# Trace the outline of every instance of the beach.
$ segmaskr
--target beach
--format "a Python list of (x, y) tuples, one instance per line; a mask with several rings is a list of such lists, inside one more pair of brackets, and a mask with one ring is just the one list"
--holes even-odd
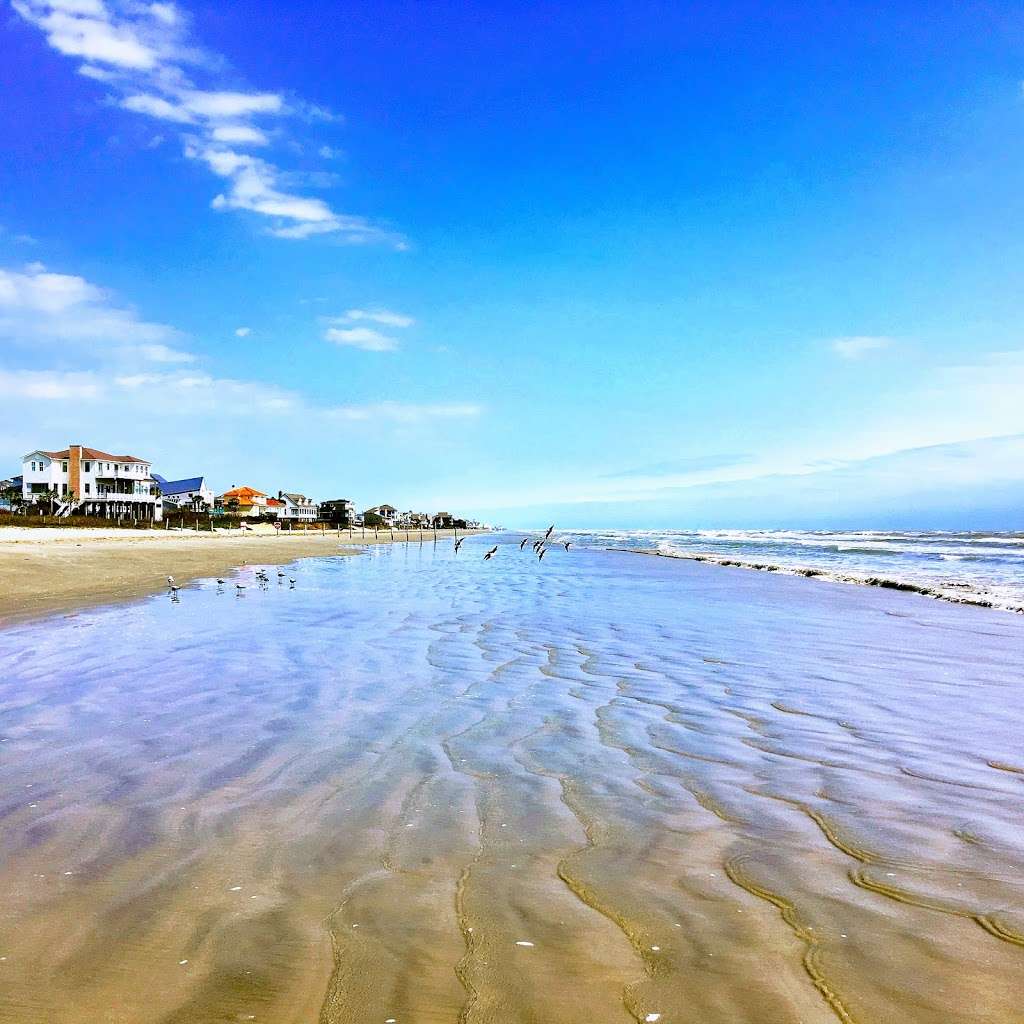
[(245, 592), (200, 577), (184, 589), (7, 625), (0, 639), (0, 1019), (7, 1024), (208, 1024), (225, 1021), (321, 1024), (368, 1022), (756, 1024), (1005, 1024), (1019, 1019), (1024, 975), (1024, 763), (1020, 665), (1024, 620), (999, 611), (924, 600), (919, 595), (602, 550), (552, 548), (542, 563), (515, 538), (472, 537), (457, 554), (452, 543), (377, 545), (354, 557), (304, 557), (291, 564), (288, 581), (260, 584), (252, 564), (236, 570)]
[[(213, 532), (42, 527), (0, 527), (0, 624), (51, 613), (66, 612), (94, 604), (131, 599), (166, 590), (169, 574), (180, 586), (196, 578), (229, 574), (241, 564), (281, 565), (300, 558), (339, 553), (339, 546), (346, 545), (346, 553), (355, 553), (361, 546), (392, 542), (391, 532), (381, 529), (375, 537), (373, 530), (276, 531), (270, 526), (249, 532), (237, 530)], [(395, 542), (433, 543), (433, 531), (394, 531)], [(437, 531), (439, 539), (449, 539), (452, 531)]]

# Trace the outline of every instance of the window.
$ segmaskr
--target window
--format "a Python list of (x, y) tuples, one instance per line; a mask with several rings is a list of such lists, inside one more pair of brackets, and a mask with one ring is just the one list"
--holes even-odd
[(81, 465), (83, 465), (83, 469), (86, 473), (91, 471), (91, 463), (89, 462), (85, 462)]
[(84, 493), (89, 495), (90, 491), (90, 483), (86, 482), (84, 485)]
[(31, 471), (34, 472), (36, 471), (36, 462), (32, 460), (31, 465)]
[(61, 492), (63, 496), (67, 495), (68, 488), (66, 483), (65, 483), (61, 485)]
[(62, 462), (62, 472), (68, 472), (68, 463), (69, 462), (66, 461)]

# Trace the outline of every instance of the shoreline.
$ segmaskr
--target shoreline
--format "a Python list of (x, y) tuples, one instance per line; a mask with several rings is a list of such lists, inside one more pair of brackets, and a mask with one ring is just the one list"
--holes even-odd
[[(199, 579), (230, 573), (244, 564), (279, 565), (310, 557), (358, 555), (364, 547), (379, 544), (419, 543), (419, 531), (395, 531), (394, 539), (383, 531), (376, 537), (336, 532), (258, 532), (134, 531), (109, 529), (0, 527), (0, 629), (50, 615), (67, 614), (91, 607), (114, 604), (156, 594), (166, 589), (166, 576), (172, 575), (180, 587)], [(437, 540), (451, 540), (454, 530), (438, 531)], [(423, 543), (433, 543), (433, 531), (423, 533)], [(460, 536), (484, 531), (459, 531)]]
[(826, 582), (872, 587), (910, 593), (946, 602), (1019, 614), (1024, 614), (1024, 605), (1000, 603), (976, 594), (961, 594), (922, 584), (877, 576), (860, 576), (815, 568), (783, 566), (779, 564), (747, 561), (721, 556), (700, 554), (672, 553), (650, 549), (605, 547), (609, 551), (622, 551), (630, 553), (671, 559), (693, 561), (719, 566), (792, 576), (801, 576)]

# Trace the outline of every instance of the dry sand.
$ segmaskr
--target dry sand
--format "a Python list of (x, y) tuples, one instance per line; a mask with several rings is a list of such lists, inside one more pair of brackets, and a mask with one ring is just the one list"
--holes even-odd
[[(0, 527), (0, 624), (51, 613), (66, 612), (88, 605), (103, 604), (139, 597), (166, 589), (166, 577), (172, 574), (179, 585), (194, 579), (224, 574), (244, 563), (273, 565), (282, 564), (305, 557), (356, 553), (360, 545), (391, 542), (391, 534), (381, 530), (376, 538), (372, 531), (278, 532), (270, 527), (255, 531), (208, 532), (151, 530)], [(394, 531), (395, 540), (418, 542), (421, 533), (417, 531)], [(434, 532), (424, 531), (424, 543), (432, 543)], [(438, 538), (451, 537), (451, 531), (437, 531)]]

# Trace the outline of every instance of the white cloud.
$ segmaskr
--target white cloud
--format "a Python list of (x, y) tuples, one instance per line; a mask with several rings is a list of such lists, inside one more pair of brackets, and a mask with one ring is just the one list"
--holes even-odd
[(13, 0), (14, 9), (24, 18), (41, 29), (52, 47), (65, 55), (84, 58), (88, 61), (133, 70), (151, 70), (158, 64), (159, 54), (141, 38), (130, 22), (114, 23), (108, 19), (107, 11), (102, 4), (88, 0)]
[(37, 262), (20, 271), (0, 269), (0, 338), (19, 343), (47, 341), (63, 344), (80, 343), (129, 346), (134, 354), (147, 359), (161, 361), (180, 361), (187, 356), (170, 348), (165, 343), (178, 337), (178, 332), (167, 325), (142, 320), (133, 310), (114, 304), (104, 290), (76, 275), (53, 273)]
[(239, 327), (234, 332), (237, 337), (241, 338), (245, 338), (251, 334), (251, 327)]
[(182, 94), (181, 101), (185, 108), (198, 116), (215, 120), (235, 119), (257, 114), (274, 114), (282, 112), (284, 104), (280, 95), (269, 93), (249, 93), (226, 91), (190, 91)]
[(883, 336), (848, 336), (833, 339), (830, 344), (833, 350), (844, 359), (858, 359), (871, 352), (889, 348), (893, 343), (893, 339)]
[(367, 320), (392, 327), (405, 328), (413, 325), (416, 321), (411, 316), (383, 309), (373, 310), (351, 309), (346, 311), (342, 319), (350, 321), (358, 321)]
[(32, 400), (88, 400), (98, 398), (101, 393), (101, 384), (94, 374), (72, 372), (17, 370), (11, 371), (0, 368), (0, 394), (8, 398), (20, 398)]
[(324, 333), (324, 339), (339, 345), (354, 347), (368, 351), (380, 352), (391, 351), (397, 348), (397, 341), (393, 338), (383, 334), (371, 328), (360, 327), (348, 328), (330, 327)]
[(163, 363), (187, 363), (195, 361), (195, 355), (179, 350), (161, 344), (140, 345), (134, 350), (148, 361)]
[[(204, 162), (216, 175), (229, 179), (229, 186), (210, 203), (217, 210), (243, 210), (272, 220), (266, 234), (285, 239), (305, 239), (328, 234), (350, 244), (383, 243), (405, 248), (402, 238), (361, 218), (340, 213), (323, 200), (294, 193), (281, 186), (299, 180), (302, 187), (332, 185), (333, 180), (306, 170), (301, 180), (266, 161), (245, 160), (240, 154), (217, 150), (218, 144), (265, 147), (270, 141), (265, 130), (254, 122), (261, 118), (297, 118), (310, 123), (339, 121), (330, 111), (295, 99), (287, 102), (280, 93), (222, 88), (224, 60), (205, 53), (188, 38), (188, 23), (174, 3), (121, 0), (11, 0), (20, 17), (43, 31), (50, 46), (63, 54), (84, 59), (79, 73), (107, 85), (122, 109), (187, 129), (185, 157)], [(199, 84), (192, 77), (199, 71), (210, 81)], [(336, 154), (330, 146), (322, 145), (319, 151)]]
[(215, 141), (233, 144), (267, 145), (268, 141), (266, 134), (258, 129), (248, 125), (236, 124), (215, 126), (210, 135)]
[(190, 124), (194, 122), (194, 117), (182, 105), (171, 102), (161, 97), (147, 94), (135, 94), (122, 99), (121, 105), (124, 109), (143, 114), (156, 118), (184, 124)]

